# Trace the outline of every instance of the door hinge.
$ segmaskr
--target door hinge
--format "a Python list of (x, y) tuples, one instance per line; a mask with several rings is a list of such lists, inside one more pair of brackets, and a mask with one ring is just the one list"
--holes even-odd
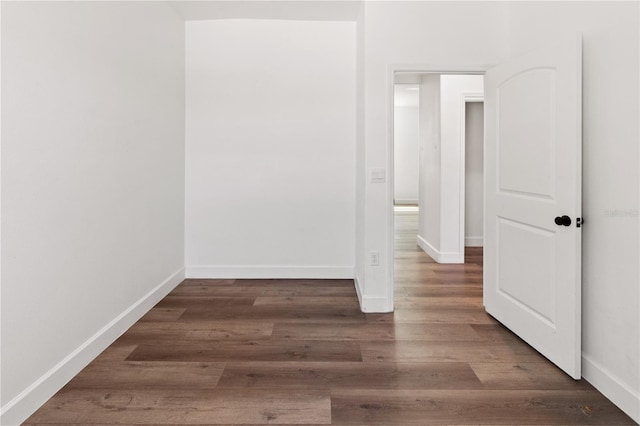
[(584, 219), (579, 217), (577, 218), (576, 219), (576, 227), (581, 228), (584, 223)]

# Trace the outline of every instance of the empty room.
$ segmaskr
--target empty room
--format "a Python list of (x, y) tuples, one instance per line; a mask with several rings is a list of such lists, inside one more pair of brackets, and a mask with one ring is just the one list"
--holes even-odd
[(1, 1), (0, 6), (0, 252), (0, 425), (372, 424), (459, 425), (630, 425), (640, 423), (640, 3), (636, 1), (263, 1)]

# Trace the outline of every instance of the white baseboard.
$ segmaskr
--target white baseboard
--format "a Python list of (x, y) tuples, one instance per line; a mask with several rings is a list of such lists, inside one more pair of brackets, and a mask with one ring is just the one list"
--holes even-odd
[(419, 235), (417, 237), (417, 243), (420, 248), (435, 261), (438, 263), (449, 264), (453, 264), (464, 263), (464, 257), (461, 253), (453, 252), (441, 252), (434, 248), (432, 245)]
[(185, 269), (181, 268), (125, 310), (82, 344), (0, 409), (0, 424), (8, 426), (18, 425), (24, 421), (61, 388), (156, 304), (179, 284), (183, 281)]
[(361, 307), (362, 312), (367, 313), (389, 313), (394, 311), (393, 303), (389, 302), (388, 298), (384, 297), (380, 297), (362, 296)]
[(419, 204), (419, 200), (417, 199), (401, 199), (398, 198), (394, 199), (394, 204), (397, 205), (413, 205), (417, 206)]
[(640, 393), (634, 390), (617, 377), (612, 374), (605, 368), (587, 356), (582, 355), (582, 376), (605, 396), (635, 421), (640, 424)]
[(465, 246), (470, 247), (483, 247), (483, 237), (465, 237)]
[(391, 303), (387, 298), (381, 297), (373, 297), (364, 295), (364, 289), (362, 288), (363, 282), (359, 278), (356, 271), (354, 275), (355, 288), (362, 313), (386, 313), (393, 312), (394, 309), (392, 300)]
[(364, 290), (362, 287), (363, 283), (360, 279), (356, 269), (354, 267), (354, 283), (356, 292), (361, 309), (362, 310), (363, 303), (363, 299), (362, 297)]
[(194, 265), (186, 267), (186, 278), (209, 279), (245, 279), (249, 278), (260, 279), (354, 279), (354, 266), (275, 266), (253, 265), (242, 266)]

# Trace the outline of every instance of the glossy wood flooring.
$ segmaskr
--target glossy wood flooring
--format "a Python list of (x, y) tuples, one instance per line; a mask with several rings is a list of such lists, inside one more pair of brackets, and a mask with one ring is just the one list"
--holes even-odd
[(188, 280), (181, 284), (30, 418), (27, 425), (257, 424), (446, 425), (604, 425), (635, 424), (585, 381), (574, 382), (486, 314), (482, 307), (482, 252), (471, 248), (465, 265), (438, 265), (415, 247), (416, 213), (397, 213), (396, 310), (394, 314), (361, 314), (353, 285), (349, 280)]

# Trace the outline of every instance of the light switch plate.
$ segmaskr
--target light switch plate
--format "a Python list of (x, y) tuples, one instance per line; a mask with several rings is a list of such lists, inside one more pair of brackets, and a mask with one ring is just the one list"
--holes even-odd
[(386, 170), (383, 168), (372, 168), (370, 172), (370, 179), (371, 183), (385, 183), (386, 181)]

